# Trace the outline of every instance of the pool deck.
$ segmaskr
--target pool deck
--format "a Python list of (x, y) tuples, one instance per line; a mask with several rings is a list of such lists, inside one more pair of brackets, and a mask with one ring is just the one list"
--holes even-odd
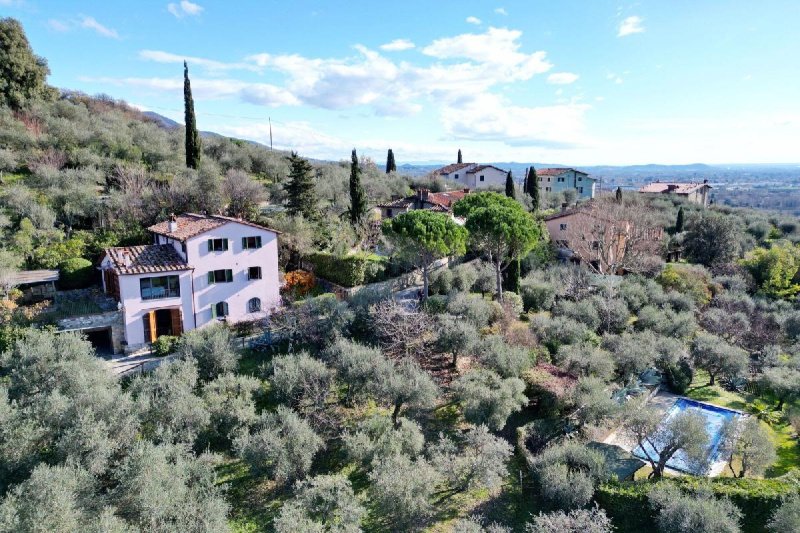
[[(683, 398), (694, 402), (711, 406), (717, 409), (721, 407), (709, 403), (693, 400), (665, 391), (658, 391), (647, 403), (648, 405), (655, 408), (662, 416), (665, 415), (678, 399)], [(603, 443), (616, 445), (631, 453), (637, 447), (637, 443), (632, 439), (620, 428), (610, 434), (603, 441)], [(710, 465), (707, 477), (715, 477), (720, 475), (727, 466), (727, 461), (721, 460)], [(671, 475), (678, 476), (682, 476), (693, 475), (666, 467), (665, 472)], [(724, 409), (744, 415), (741, 411), (725, 408)]]

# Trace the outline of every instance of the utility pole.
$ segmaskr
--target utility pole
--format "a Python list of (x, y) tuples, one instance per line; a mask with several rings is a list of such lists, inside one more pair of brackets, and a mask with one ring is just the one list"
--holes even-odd
[(270, 148), (271, 152), (273, 149), (273, 140), (271, 124), (271, 117), (268, 117), (269, 125), (270, 146)]

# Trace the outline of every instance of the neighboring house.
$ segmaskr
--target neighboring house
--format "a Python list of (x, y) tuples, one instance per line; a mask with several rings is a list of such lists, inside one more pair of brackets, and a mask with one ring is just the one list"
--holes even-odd
[(276, 231), (243, 220), (214, 215), (210, 216), (187, 213), (149, 227), (154, 243), (150, 245), (109, 248), (105, 250), (100, 263), (104, 291), (118, 301), (122, 310), (127, 350), (133, 350), (164, 335), (175, 335), (222, 320), (233, 322), (264, 318), (279, 305), (278, 236)]
[(467, 189), (452, 191), (433, 193), (426, 189), (418, 189), (415, 195), (410, 196), (393, 200), (387, 203), (376, 206), (380, 213), (382, 219), (392, 218), (398, 215), (412, 210), (423, 209), (428, 209), (444, 213), (451, 214), (453, 204), (468, 194), (471, 190)]
[(629, 271), (647, 258), (658, 257), (663, 239), (663, 228), (656, 226), (638, 227), (633, 221), (637, 216), (616, 218), (616, 214), (605, 215), (601, 207), (594, 206), (592, 201), (572, 209), (564, 209), (559, 213), (549, 216), (544, 219), (551, 241), (556, 248), (558, 258), (576, 263), (584, 263), (600, 274), (621, 273)]
[(676, 195), (686, 199), (690, 202), (698, 204), (704, 207), (708, 206), (711, 187), (705, 179), (702, 183), (693, 183), (665, 182), (657, 181), (649, 184), (639, 189), (639, 193), (656, 194), (667, 194)]
[(571, 168), (544, 168), (536, 170), (537, 175), (541, 192), (548, 193), (560, 193), (567, 190), (575, 190), (577, 194), (577, 199), (589, 199), (594, 198), (596, 179), (591, 177), (587, 173)]
[(434, 174), (446, 179), (456, 181), (464, 187), (471, 189), (504, 188), (508, 171), (499, 168), (492, 165), (486, 165), (474, 163), (456, 163), (441, 168), (434, 171)]
[(18, 271), (11, 275), (7, 284), (10, 287), (18, 287), (22, 293), (21, 301), (25, 303), (32, 303), (39, 302), (43, 300), (53, 298), (56, 292), (56, 288), (55, 284), (59, 279), (59, 270), (31, 270), (29, 271)]

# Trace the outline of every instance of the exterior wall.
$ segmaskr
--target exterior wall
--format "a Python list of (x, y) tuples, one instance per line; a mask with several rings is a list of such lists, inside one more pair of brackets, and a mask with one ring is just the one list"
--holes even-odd
[[(144, 325), (143, 317), (150, 311), (158, 309), (175, 308), (180, 308), (182, 313), (183, 330), (187, 331), (195, 328), (192, 301), (192, 276), (190, 270), (154, 273), (120, 276), (120, 291), (125, 329), (125, 339), (130, 350), (145, 344)], [(144, 278), (165, 276), (168, 275), (179, 275), (180, 297), (145, 300), (141, 299), (140, 284), (140, 279)]]
[(185, 247), (183, 242), (161, 235), (154, 235), (154, 244), (171, 244), (175, 249), (178, 254), (183, 260), (188, 262), (187, 260)]
[[(196, 326), (201, 327), (215, 320), (212, 316), (212, 306), (221, 301), (227, 302), (229, 314), (225, 320), (232, 322), (262, 318), (268, 315), (280, 302), (279, 290), (280, 286), (278, 267), (278, 242), (276, 233), (247, 225), (231, 222), (190, 239), (186, 243), (189, 264), (193, 266), (194, 306)], [(233, 282), (208, 284), (208, 271), (227, 269), (233, 270)], [(208, 252), (207, 240), (217, 238), (229, 238), (229, 250), (222, 252)], [(242, 246), (242, 237), (261, 236), (262, 247), (254, 250), (245, 250)], [(261, 300), (261, 313), (248, 313), (247, 306), (248, 301), (255, 296)], [(261, 266), (262, 280), (248, 280), (248, 267)]]
[(570, 169), (557, 176), (539, 176), (539, 182), (540, 190), (544, 193), (559, 193), (571, 189), (576, 190), (579, 199), (589, 199), (594, 197), (596, 180), (580, 172)]
[(123, 342), (125, 339), (125, 330), (123, 316), (120, 311), (111, 311), (103, 313), (60, 319), (57, 323), (59, 330), (66, 331), (94, 331), (104, 329), (110, 329), (112, 349), (115, 354), (123, 351)]
[[(466, 187), (473, 189), (484, 189), (494, 187), (504, 187), (506, 182), (507, 172), (492, 167), (488, 167), (477, 171), (469, 173), (466, 181), (467, 183)], [(483, 176), (485, 180), (481, 181), (481, 176)]]
[(474, 165), (472, 166), (468, 166), (452, 172), (444, 174), (440, 176), (446, 179), (453, 180), (459, 183), (467, 183), (467, 173)]
[(409, 211), (409, 207), (394, 207), (390, 208), (384, 207), (379, 207), (378, 209), (380, 213), (382, 219), (388, 218), (392, 218), (401, 214)]

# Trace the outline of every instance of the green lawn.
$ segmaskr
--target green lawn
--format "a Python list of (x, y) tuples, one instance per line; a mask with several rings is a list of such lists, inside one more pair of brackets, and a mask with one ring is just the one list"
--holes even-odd
[[(770, 412), (766, 410), (768, 414), (773, 415), (775, 419), (769, 423), (764, 422), (776, 447), (778, 459), (767, 471), (765, 477), (769, 478), (781, 476), (790, 470), (800, 468), (800, 445), (792, 427), (785, 418), (786, 405), (783, 413)], [(768, 405), (772, 405), (771, 398), (757, 398), (752, 394), (727, 391), (718, 385), (710, 386), (707, 371), (697, 370), (686, 396), (692, 399), (746, 412), (755, 401), (764, 402)], [(726, 469), (723, 475), (729, 475), (730, 471)]]

